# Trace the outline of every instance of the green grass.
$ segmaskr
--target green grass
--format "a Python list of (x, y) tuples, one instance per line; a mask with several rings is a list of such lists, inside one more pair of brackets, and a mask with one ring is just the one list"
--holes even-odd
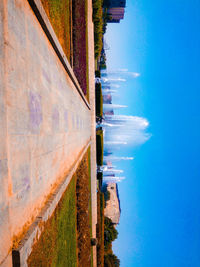
[(77, 267), (77, 254), (76, 227), (76, 179), (73, 177), (68, 187), (50, 219), (45, 223), (43, 231), (39, 239), (33, 247), (32, 253), (29, 257), (28, 262), (28, 266), (33, 267), (44, 267), (48, 266), (55, 267), (64, 266)]
[(96, 104), (96, 116), (101, 117), (103, 116), (103, 102), (102, 89), (101, 84), (95, 84), (96, 98), (95, 96)]
[[(78, 233), (80, 238), (80, 229), (83, 234), (87, 233), (87, 241), (83, 235), (82, 242), (88, 242), (89, 246), (89, 256), (91, 252), (91, 267), (93, 264), (93, 252), (90, 246), (90, 239), (92, 236), (92, 218), (91, 195), (91, 159), (90, 150), (89, 148), (85, 157), (87, 160), (82, 160), (67, 189), (58, 204), (54, 212), (47, 222), (42, 225), (41, 224), (42, 234), (33, 247), (31, 254), (28, 259), (28, 267), (44, 267), (48, 266), (55, 267), (61, 267), (65, 266), (74, 267), (78, 266), (78, 245), (80, 241), (78, 239)], [(87, 210), (88, 223), (85, 229), (79, 225), (79, 233), (78, 231), (77, 214), (86, 208)], [(83, 178), (87, 185), (88, 190), (84, 188), (79, 189), (79, 195), (83, 201), (77, 207), (77, 181), (79, 178), (79, 188)], [(82, 205), (85, 198), (85, 193), (87, 193), (86, 202), (83, 207)], [(81, 254), (87, 254), (87, 251), (80, 250)], [(84, 259), (84, 255), (82, 255), (83, 261)], [(85, 267), (90, 265), (86, 264)]]
[(96, 151), (97, 161), (97, 165), (101, 166), (102, 164), (103, 166), (103, 132), (102, 130), (98, 130), (96, 133)]
[[(90, 197), (89, 206), (90, 222), (90, 236), (92, 239), (92, 209), (91, 196), (92, 198), (91, 191), (91, 149), (89, 148), (87, 152), (88, 154), (88, 164), (89, 180), (89, 187)], [(93, 267), (93, 250), (91, 246), (91, 267)]]
[(41, 0), (42, 3), (46, 13), (56, 34), (59, 41), (67, 57), (69, 62), (71, 62), (72, 51), (71, 42), (71, 26), (72, 28), (71, 21), (71, 0), (64, 0), (60, 1), (56, 0)]

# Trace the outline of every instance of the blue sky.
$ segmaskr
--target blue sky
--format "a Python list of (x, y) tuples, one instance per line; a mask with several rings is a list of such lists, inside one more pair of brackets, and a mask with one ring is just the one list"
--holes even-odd
[(146, 143), (139, 147), (126, 147), (119, 152), (123, 155), (135, 157), (134, 161), (122, 162), (117, 165), (125, 170), (126, 180), (119, 184), (122, 213), (118, 228), (119, 238), (113, 245), (114, 251), (120, 259), (122, 267), (196, 267), (200, 266), (200, 155), (200, 144), (199, 140), (200, 132), (200, 38), (199, 28), (200, 22), (200, 0), (170, 0), (166, 1), (160, 0), (151, 1), (147, 0), (133, 1), (128, 0), (125, 18), (120, 24), (109, 24), (107, 28), (106, 39), (110, 48), (107, 52), (107, 60), (108, 70), (125, 69), (142, 74), (137, 79), (127, 78), (127, 82), (122, 84), (119, 90), (119, 96), (115, 98), (115, 103), (128, 104), (128, 109), (119, 112), (126, 114), (140, 116), (147, 118), (150, 124), (148, 131), (152, 136)]

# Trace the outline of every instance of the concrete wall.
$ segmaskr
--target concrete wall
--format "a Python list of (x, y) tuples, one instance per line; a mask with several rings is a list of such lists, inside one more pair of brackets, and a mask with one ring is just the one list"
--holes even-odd
[(90, 111), (87, 107), (78, 93), (54, 51), (36, 18), (27, 1), (23, 0), (5, 0), (0, 2), (0, 106), (0, 190), (0, 266), (3, 261), (5, 266), (10, 266), (5, 260), (12, 245), (13, 236), (20, 234), (24, 227), (34, 219), (48, 196), (62, 177), (64, 173), (68, 171), (82, 149), (90, 138), (91, 130), (91, 124)]

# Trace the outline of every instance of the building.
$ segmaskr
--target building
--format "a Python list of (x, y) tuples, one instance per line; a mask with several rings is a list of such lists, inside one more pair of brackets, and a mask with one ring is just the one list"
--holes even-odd
[(125, 18), (124, 17), (124, 15), (125, 9), (122, 7), (116, 7), (114, 8), (109, 8), (107, 11), (107, 15), (108, 13), (109, 18), (108, 22), (111, 23), (119, 23), (121, 19)]
[(126, 4), (126, 0), (104, 0), (104, 8), (107, 8), (107, 14), (109, 18), (107, 22), (110, 23), (119, 23), (122, 18), (123, 20), (124, 16), (125, 8)]
[(103, 103), (108, 104), (112, 104), (112, 95), (110, 94), (106, 94), (104, 95), (103, 96)]
[(110, 8), (123, 7), (123, 9), (126, 5), (126, 0), (105, 0), (104, 3), (104, 7)]
[(109, 183), (107, 186), (107, 191), (109, 192), (110, 198), (110, 199), (106, 201), (106, 206), (104, 210), (104, 215), (108, 217), (112, 220), (112, 222), (115, 226), (119, 223), (121, 211), (120, 204), (119, 196), (118, 191), (118, 187), (116, 183)]

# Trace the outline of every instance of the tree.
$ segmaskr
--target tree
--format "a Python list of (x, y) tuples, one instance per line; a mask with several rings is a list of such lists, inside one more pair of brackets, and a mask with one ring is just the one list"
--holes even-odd
[(104, 267), (119, 267), (120, 265), (120, 261), (115, 254), (111, 253), (110, 254), (106, 254), (104, 257)]
[(107, 250), (109, 246), (118, 236), (118, 231), (115, 229), (114, 224), (113, 224), (111, 219), (107, 217), (105, 217), (104, 222), (104, 246), (105, 250)]

